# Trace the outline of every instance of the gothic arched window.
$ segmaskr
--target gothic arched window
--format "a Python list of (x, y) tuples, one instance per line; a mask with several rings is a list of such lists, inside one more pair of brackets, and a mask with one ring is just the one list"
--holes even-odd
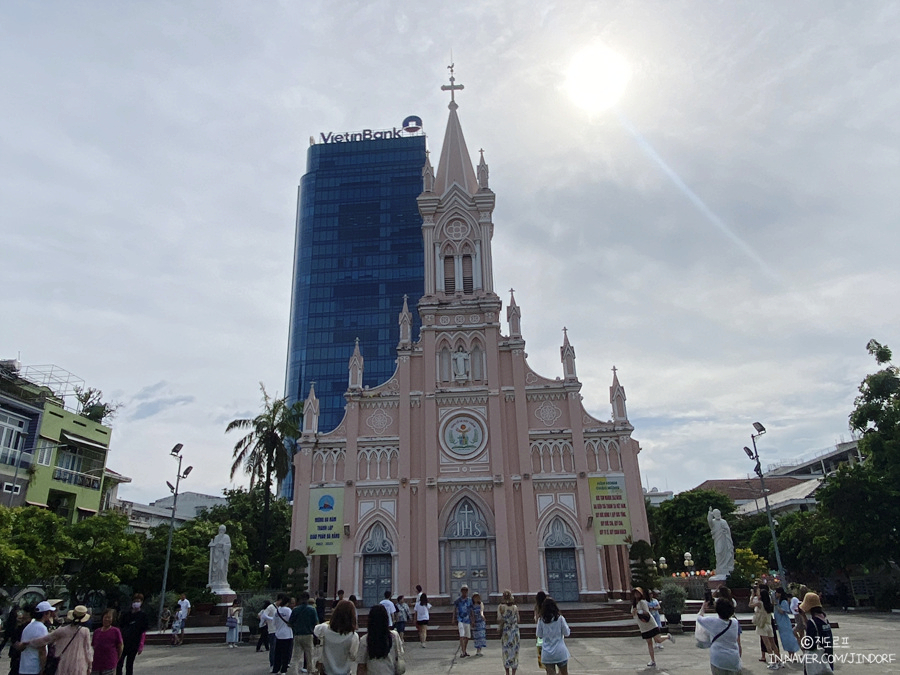
[(481, 381), (485, 379), (484, 374), (484, 361), (482, 349), (476, 344), (471, 351), (471, 364), (472, 380)]
[(449, 294), (456, 293), (455, 264), (454, 256), (444, 256), (444, 292)]
[(471, 255), (463, 255), (462, 260), (462, 278), (463, 294), (473, 294), (474, 289), (473, 272), (473, 260)]
[(451, 354), (449, 348), (445, 346), (440, 350), (439, 357), (439, 372), (438, 376), (440, 381), (445, 382), (449, 382), (451, 379)]
[(481, 512), (468, 498), (464, 498), (459, 503), (449, 521), (445, 532), (445, 536), (452, 539), (467, 538), (480, 538), (488, 536), (488, 528)]

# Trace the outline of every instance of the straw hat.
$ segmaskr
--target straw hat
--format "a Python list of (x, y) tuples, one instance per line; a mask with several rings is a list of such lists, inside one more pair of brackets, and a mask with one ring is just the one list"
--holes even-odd
[(814, 608), (823, 606), (822, 605), (820, 598), (815, 592), (809, 592), (805, 594), (803, 601), (799, 604), (799, 609), (805, 613), (809, 613)]
[(77, 605), (74, 609), (69, 611), (67, 615), (68, 620), (74, 623), (85, 623), (90, 620), (91, 616), (87, 608), (82, 605)]

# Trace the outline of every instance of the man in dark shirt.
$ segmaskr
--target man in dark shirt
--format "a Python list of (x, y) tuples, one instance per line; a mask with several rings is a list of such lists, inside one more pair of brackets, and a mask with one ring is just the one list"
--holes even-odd
[(292, 611), (289, 623), (293, 631), (294, 636), (293, 653), (297, 659), (295, 671), (306, 672), (312, 666), (313, 648), (313, 631), (318, 621), (317, 612), (308, 592), (303, 592), (297, 605)]
[(141, 609), (144, 597), (141, 593), (137, 593), (133, 596), (131, 608), (122, 614), (119, 625), (123, 638), (123, 650), (117, 665), (117, 675), (123, 675), (123, 665), (126, 675), (133, 675), (133, 666), (136, 655), (142, 651), (142, 640), (149, 626), (148, 618), (145, 612)]

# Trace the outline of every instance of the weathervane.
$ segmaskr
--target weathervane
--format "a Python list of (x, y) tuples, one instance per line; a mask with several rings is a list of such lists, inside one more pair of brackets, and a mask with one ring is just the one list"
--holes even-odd
[(442, 91), (450, 91), (451, 95), (451, 103), (455, 103), (455, 90), (464, 90), (464, 85), (455, 85), (454, 68), (455, 63), (451, 63), (448, 67), (450, 74), (450, 85), (442, 85), (441, 88)]

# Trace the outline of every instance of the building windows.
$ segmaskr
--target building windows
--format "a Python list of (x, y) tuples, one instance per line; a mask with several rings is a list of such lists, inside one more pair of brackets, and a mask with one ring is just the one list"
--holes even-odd
[(38, 443), (36, 451), (37, 459), (37, 463), (44, 466), (51, 466), (52, 456), (53, 450), (56, 444), (51, 441), (44, 439), (40, 439)]
[(6, 412), (0, 412), (0, 463), (11, 465), (17, 465), (22, 450), (27, 432), (27, 419), (16, 416)]
[(462, 258), (462, 271), (463, 293), (469, 295), (473, 294), (474, 289), (473, 276), (473, 263), (471, 255), (464, 255)]
[(21, 485), (17, 483), (15, 484), (7, 482), (4, 482), (3, 487), (3, 492), (6, 494), (19, 495), (21, 491)]
[(444, 293), (452, 294), (456, 292), (455, 276), (455, 258), (452, 256), (446, 256), (444, 259)]

